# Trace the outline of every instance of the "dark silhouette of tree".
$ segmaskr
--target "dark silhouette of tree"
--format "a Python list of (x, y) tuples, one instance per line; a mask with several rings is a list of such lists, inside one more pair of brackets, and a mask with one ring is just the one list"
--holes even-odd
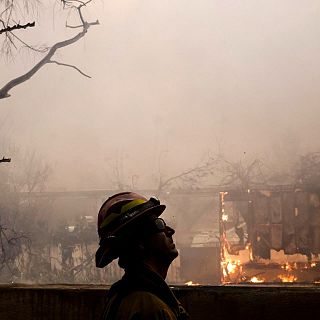
[(238, 161), (230, 161), (222, 157), (220, 160), (221, 165), (220, 170), (222, 177), (220, 181), (220, 185), (226, 187), (239, 188), (245, 190), (252, 188), (252, 187), (266, 184), (268, 180), (266, 172), (266, 168), (261, 159), (255, 159), (248, 162), (240, 160)]
[[(33, 23), (27, 23), (23, 25), (19, 24), (16, 24), (11, 26), (7, 25), (8, 26), (3, 26), (2, 30), (1, 28), (0, 30), (0, 34), (4, 33), (8, 33), (15, 30), (21, 29), (25, 29), (29, 27), (33, 27), (35, 26), (35, 22), (31, 22)], [(2, 20), (1, 22), (3, 22)]]
[(159, 182), (157, 188), (157, 194), (160, 194), (165, 188), (172, 189), (180, 189), (184, 188), (191, 189), (199, 188), (201, 184), (201, 179), (206, 178), (209, 176), (214, 176), (218, 167), (219, 159), (214, 157), (209, 157), (207, 160), (203, 161), (191, 168), (183, 171), (175, 175), (169, 177), (165, 177), (159, 170)]
[(31, 274), (40, 268), (40, 266), (51, 260), (46, 257), (45, 246), (50, 243), (51, 237), (48, 221), (50, 209), (50, 201), (46, 199), (30, 197), (31, 192), (40, 192), (44, 190), (51, 170), (48, 164), (42, 161), (40, 157), (34, 152), (26, 151), (10, 146), (8, 149), (15, 160), (8, 166), (1, 166), (0, 171), (0, 175), (1, 179), (0, 184), (0, 278), (2, 282), (8, 282), (17, 280), (21, 280), (22, 275), (32, 278)]
[(0, 163), (11, 162), (11, 158), (7, 158), (3, 157), (4, 158), (0, 159)]
[(16, 48), (16, 42), (18, 41), (31, 50), (33, 50), (44, 54), (44, 57), (27, 72), (13, 79), (0, 88), (0, 99), (10, 97), (9, 92), (15, 87), (28, 80), (43, 67), (48, 64), (54, 64), (67, 67), (74, 69), (84, 76), (90, 78), (90, 77), (74, 65), (63, 63), (53, 59), (54, 56), (57, 51), (63, 48), (71, 45), (83, 38), (87, 33), (90, 27), (99, 24), (99, 21), (89, 22), (84, 17), (83, 11), (93, 0), (89, 0), (85, 2), (77, 0), (60, 0), (61, 3), (64, 9), (76, 14), (78, 18), (79, 22), (77, 25), (69, 25), (66, 21), (66, 28), (79, 29), (79, 32), (70, 38), (58, 42), (47, 48), (39, 48), (29, 45), (16, 35), (16, 32), (20, 30), (35, 26), (34, 22), (23, 24), (17, 23), (13, 24), (15, 21), (15, 15), (22, 11), (29, 13), (31, 7), (30, 2), (35, 6), (36, 1), (32, 2), (24, 1), (19, 2), (12, 0), (1, 1), (2, 9), (4, 9), (0, 13), (0, 22), (2, 25), (1, 34), (4, 38), (2, 46), (2, 52), (8, 55), (12, 52), (12, 47)]

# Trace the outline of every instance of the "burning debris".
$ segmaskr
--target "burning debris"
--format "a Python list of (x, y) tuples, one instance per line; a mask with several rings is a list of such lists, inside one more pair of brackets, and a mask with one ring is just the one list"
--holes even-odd
[(201, 284), (197, 283), (196, 283), (192, 281), (189, 281), (185, 283), (185, 285), (190, 286), (198, 286)]
[(320, 262), (319, 258), (320, 248), (320, 193), (314, 190), (305, 190), (286, 187), (280, 187), (266, 190), (229, 191), (220, 193), (220, 228), (221, 258), (221, 284), (258, 283), (320, 283)]

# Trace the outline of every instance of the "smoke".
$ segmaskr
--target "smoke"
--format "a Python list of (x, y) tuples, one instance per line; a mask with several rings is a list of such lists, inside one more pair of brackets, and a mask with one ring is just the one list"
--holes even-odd
[[(96, 246), (95, 217), (105, 193), (48, 193), (39, 198), (11, 197), (9, 190), (34, 191), (154, 189), (168, 206), (163, 218), (178, 231), (174, 236), (182, 256), (174, 263), (190, 266), (190, 280), (206, 266), (198, 255), (205, 239), (211, 246), (217, 244), (219, 202), (216, 194), (171, 194), (172, 189), (195, 189), (219, 184), (222, 176), (244, 187), (270, 176), (279, 184), (294, 179), (300, 155), (320, 150), (319, 134), (320, 36), (319, 1), (282, 0), (194, 1), (117, 0), (113, 1), (93, 1), (83, 13), (89, 22), (99, 19), (100, 25), (90, 29), (82, 40), (56, 53), (55, 60), (76, 66), (92, 78), (82, 77), (76, 70), (52, 64), (47, 65), (29, 80), (13, 89), (10, 98), (0, 100), (0, 157), (10, 157), (12, 162), (1, 165), (1, 224), (7, 223), (12, 229), (22, 230), (24, 236), (33, 241), (32, 254), (40, 259), (35, 265), (48, 264), (49, 255), (44, 249), (44, 243), (68, 246), (68, 242), (86, 247), (84, 263), (91, 261)], [(27, 42), (42, 48), (73, 36), (78, 30), (65, 27), (66, 18), (71, 26), (80, 23), (74, 16), (66, 16), (54, 0), (40, 6), (34, 18), (37, 26), (15, 33)], [(14, 53), (14, 59), (0, 60), (0, 87), (12, 79), (26, 72), (42, 57), (22, 47)], [(62, 266), (55, 259), (58, 268), (66, 267), (72, 252), (66, 250), (60, 254)], [(209, 266), (207, 270), (219, 270), (219, 265)], [(23, 280), (22, 273), (11, 277)], [(31, 279), (42, 281), (37, 273)], [(305, 168), (311, 159), (305, 157)], [(83, 281), (75, 277), (69, 281)], [(54, 277), (49, 281), (62, 281)]]
[[(318, 54), (320, 48), (319, 25), (319, 3), (311, 0), (307, 4), (296, 1), (245, 1), (237, 2), (215, 1), (187, 2), (179, 0), (167, 2), (123, 1), (96, 4), (87, 10), (91, 20), (99, 19), (101, 25), (91, 29), (84, 40), (58, 53), (57, 60), (74, 64), (91, 75), (92, 79), (83, 78), (76, 71), (52, 65), (46, 67), (33, 78), (14, 90), (11, 98), (1, 101), (1, 119), (5, 118), (15, 144), (35, 150), (53, 165), (51, 189), (90, 189), (115, 187), (118, 179), (124, 184), (138, 188), (157, 188), (159, 172), (167, 177), (196, 166), (207, 153), (215, 154), (222, 150), (227, 157), (237, 161), (245, 154), (249, 158), (262, 158), (271, 164), (319, 149), (318, 134), (319, 63)], [(56, 8), (39, 15), (39, 29), (34, 37), (28, 32), (28, 41), (49, 44), (72, 34), (73, 30), (66, 30), (60, 26), (60, 12)], [(20, 59), (18, 53), (14, 63), (2, 61), (1, 72), (2, 83), (27, 70), (38, 57)]]

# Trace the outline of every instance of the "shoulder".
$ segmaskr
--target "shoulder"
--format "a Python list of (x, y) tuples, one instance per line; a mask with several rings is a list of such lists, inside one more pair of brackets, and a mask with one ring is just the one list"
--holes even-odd
[(143, 291), (136, 291), (129, 294), (124, 298), (120, 304), (119, 309), (119, 315), (121, 314), (120, 318), (127, 319), (143, 319), (176, 320), (176, 316), (167, 304), (165, 303), (155, 295), (149, 292)]
[(130, 305), (136, 305), (140, 307), (147, 307), (156, 308), (165, 307), (169, 308), (166, 303), (165, 303), (159, 298), (154, 294), (146, 291), (134, 291), (126, 296), (123, 300), (121, 304)]

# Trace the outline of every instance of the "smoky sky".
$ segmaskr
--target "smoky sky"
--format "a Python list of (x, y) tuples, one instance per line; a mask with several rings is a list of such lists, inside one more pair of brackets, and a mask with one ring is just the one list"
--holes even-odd
[[(271, 159), (277, 156), (277, 151), (287, 149), (295, 154), (319, 150), (320, 52), (320, 1), (277, 0), (219, 1), (207, 0), (193, 1), (189, 0), (153, 1), (118, 0), (114, 1), (97, 1), (84, 13), (92, 21), (99, 19), (100, 25), (91, 27), (83, 40), (56, 53), (55, 60), (75, 65), (93, 77), (89, 80), (73, 70), (48, 64), (30, 80), (12, 90), (10, 98), (0, 101), (0, 114), (5, 123), (2, 129), (10, 133), (10, 139), (18, 146), (35, 150), (53, 165), (52, 187), (73, 189), (104, 188), (109, 186), (116, 167), (120, 176), (135, 178), (138, 187), (152, 187), (159, 171), (171, 175), (194, 166), (207, 153), (215, 153), (219, 145), (230, 158), (237, 159), (245, 153), (249, 156)], [(58, 6), (46, 7), (39, 8), (38, 29), (25, 34), (29, 42), (50, 44), (74, 34), (74, 30), (65, 30), (63, 17)], [(30, 68), (40, 57), (21, 50), (13, 62), (1, 60), (1, 85)]]

